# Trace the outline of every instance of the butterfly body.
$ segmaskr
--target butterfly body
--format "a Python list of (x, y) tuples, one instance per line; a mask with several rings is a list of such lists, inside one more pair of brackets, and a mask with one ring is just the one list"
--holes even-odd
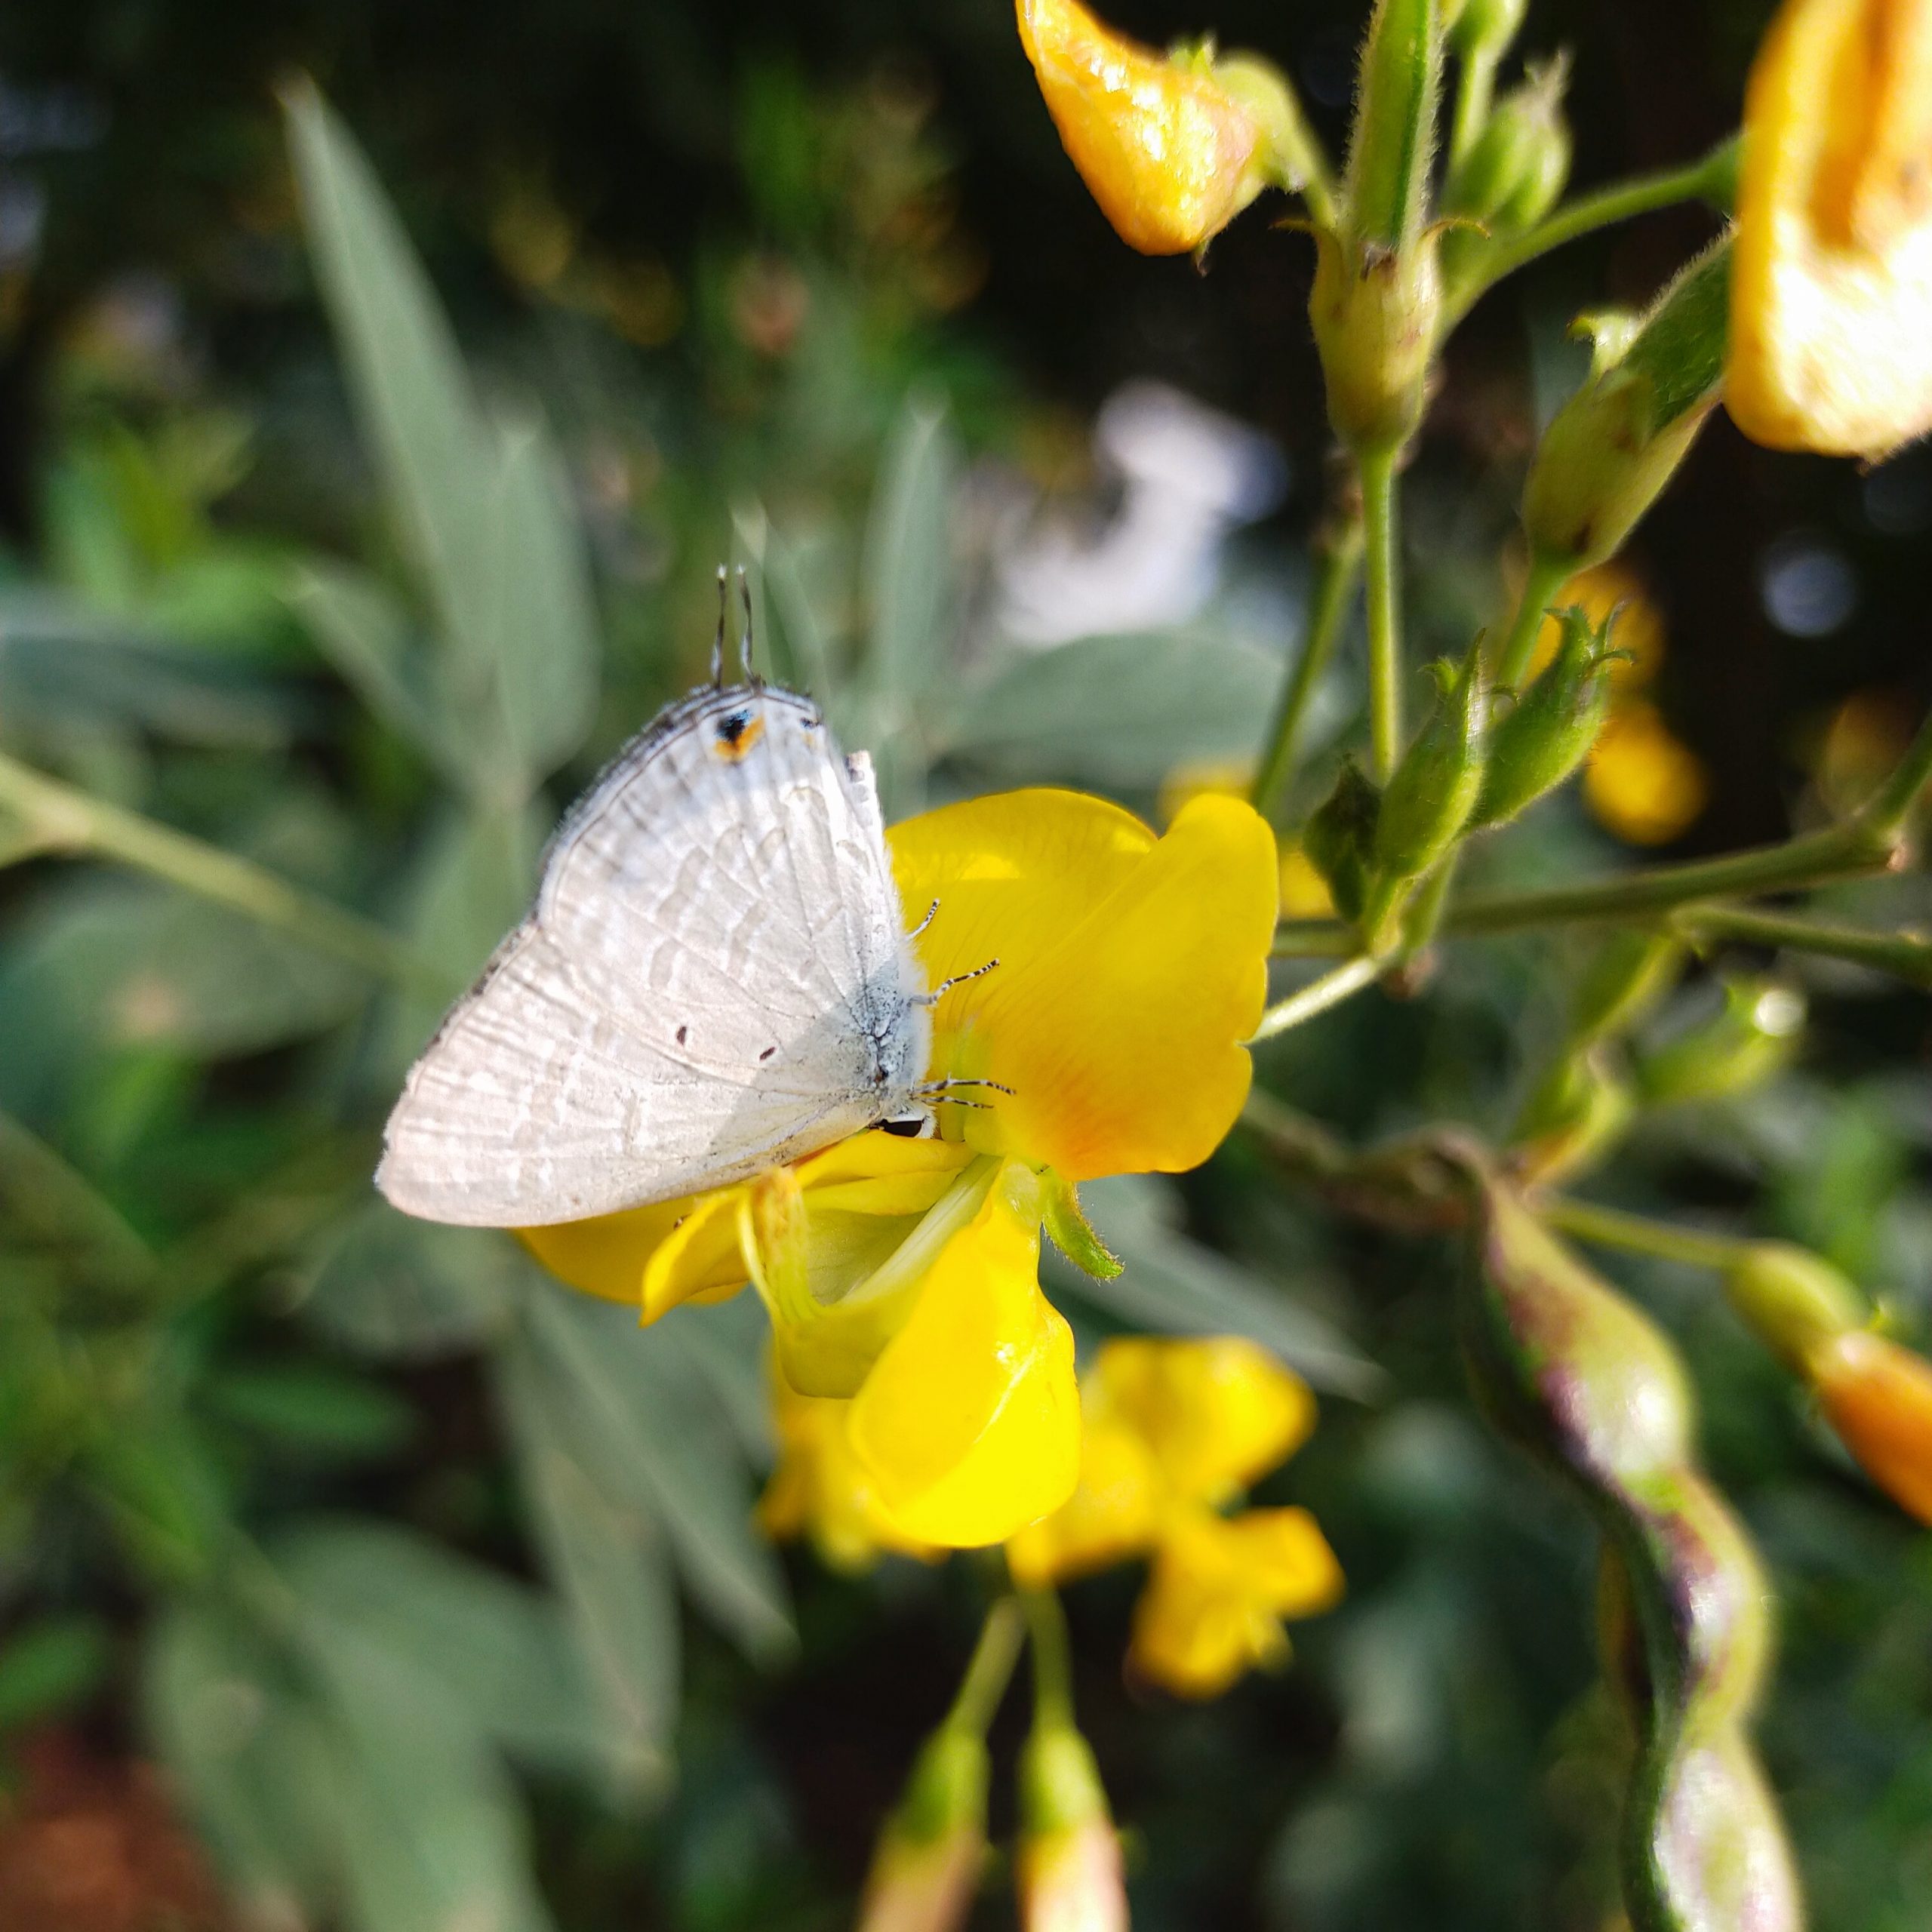
[(437, 1221), (530, 1226), (580, 1218), (722, 1186), (915, 1110), (931, 1044), (923, 978), (906, 932), (868, 760), (842, 756), (815, 706), (793, 693), (752, 684), (705, 689), (668, 709), (628, 745), (565, 817), (546, 854), (536, 904), (444, 1022), (412, 1069), (388, 1125), (377, 1184), (403, 1211)]

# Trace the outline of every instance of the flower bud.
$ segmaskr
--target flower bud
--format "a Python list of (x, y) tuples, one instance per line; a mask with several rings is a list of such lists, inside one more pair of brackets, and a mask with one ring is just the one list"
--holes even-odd
[(1718, 397), (1724, 352), (1730, 244), (1721, 240), (1678, 275), (1625, 343), (1600, 339), (1592, 374), (1546, 428), (1532, 463), (1523, 500), (1522, 521), (1533, 552), (1533, 566), (1573, 572), (1601, 563), (1614, 553), (1666, 485)]
[(1821, 1256), (1795, 1244), (1764, 1241), (1752, 1244), (1725, 1274), (1725, 1293), (1734, 1310), (1764, 1343), (1795, 1369), (1802, 1373), (1814, 1351), (1847, 1331), (1862, 1328), (1869, 1316), (1864, 1299), (1850, 1281)]
[(1482, 786), (1472, 819), (1478, 826), (1503, 823), (1567, 778), (1589, 752), (1607, 712), (1611, 693), (1607, 626), (1600, 631), (1581, 609), (1571, 608), (1560, 614), (1562, 633), (1555, 658), (1498, 723), (1490, 736)]
[(1128, 245), (1151, 256), (1187, 253), (1204, 246), (1267, 185), (1270, 125), (1300, 127), (1300, 117), (1285, 83), (1275, 75), (1278, 93), (1259, 84), (1264, 63), (1244, 60), (1234, 89), (1222, 85), (1208, 52), (1164, 54), (1109, 29), (1075, 0), (1016, 0), (1020, 37), (1067, 153), (1108, 218)]
[(1598, 1053), (1587, 1051), (1570, 1054), (1556, 1065), (1526, 1103), (1512, 1138), (1512, 1167), (1524, 1184), (1549, 1185), (1578, 1174), (1593, 1164), (1621, 1137), (1635, 1114), (1635, 1102), (1628, 1085), (1613, 1073)]
[(1641, 1088), (1647, 1103), (1657, 1104), (1727, 1097), (1747, 1091), (1773, 1076), (1786, 1063), (1795, 1048), (1806, 1013), (1802, 995), (1787, 984), (1762, 977), (1740, 977), (1727, 984), (1723, 1009), (1715, 1017), (1641, 1059), (1638, 1069)]
[(1364, 44), (1339, 232), (1318, 233), (1317, 269), (1309, 309), (1324, 372), (1331, 423), (1344, 444), (1358, 454), (1395, 449), (1419, 425), (1439, 321), (1441, 280), (1437, 239), (1429, 223), (1429, 189), (1441, 78), (1441, 38), (1435, 0), (1378, 0)]
[(1327, 885), (1337, 912), (1346, 919), (1359, 920), (1365, 906), (1368, 878), (1372, 866), (1381, 795), (1353, 757), (1345, 758), (1331, 793), (1308, 820), (1303, 837), (1303, 851)]
[[(1479, 223), (1493, 234), (1515, 234), (1536, 223), (1555, 205), (1567, 180), (1572, 154), (1571, 135), (1562, 109), (1568, 62), (1561, 55), (1548, 62), (1531, 63), (1524, 82), (1497, 101), (1478, 138), (1454, 170), (1445, 189), (1444, 212)], [(1479, 238), (1464, 234), (1452, 240), (1476, 242)]]
[(1375, 829), (1374, 854), (1377, 872), (1386, 879), (1401, 881), (1418, 877), (1447, 853), (1467, 821), (1483, 786), (1484, 769), (1484, 738), (1487, 704), (1480, 641), (1469, 651), (1459, 671), (1444, 662), (1432, 667), (1439, 686), (1436, 705), (1390, 779), (1383, 795)]
[(1447, 30), (1450, 46), (1464, 60), (1478, 54), (1494, 57), (1506, 50), (1519, 31), (1527, 11), (1527, 0), (1452, 0), (1444, 11), (1448, 16)]
[(1741, 431), (1768, 446), (1876, 458), (1932, 429), (1932, 202), (1926, 191), (1927, 155), (1932, 152), (1932, 8), (1923, 0), (1786, 0), (1764, 42), (1746, 88), (1726, 405)]
[(1835, 1432), (1869, 1475), (1903, 1509), (1921, 1522), (1932, 1526), (1932, 1362), (1869, 1331), (1859, 1328), (1837, 1335), (1814, 1349), (1805, 1368)]
[(1063, 1724), (1037, 1725), (1023, 1747), (1020, 1769), (1021, 1835), (1017, 1869), (1022, 1923), (1026, 1932), (1127, 1932), (1128, 1918), (1118, 1841), (1091, 1751), (1078, 1733)]
[(1680, 972), (1685, 951), (1681, 942), (1668, 934), (1626, 928), (1613, 932), (1598, 945), (1577, 980), (1573, 993), (1571, 1027), (1572, 1041), (1580, 1045), (1596, 1043), (1625, 1033), (1671, 988)]
[(959, 1725), (947, 1724), (937, 1731), (923, 1747), (901, 1801), (881, 1835), (867, 1880), (858, 1932), (956, 1932), (969, 1915), (985, 1857), (989, 1755), (983, 1739)]

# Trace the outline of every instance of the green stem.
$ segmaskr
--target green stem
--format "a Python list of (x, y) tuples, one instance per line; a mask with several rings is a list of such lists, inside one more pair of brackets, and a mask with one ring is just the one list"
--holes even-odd
[(1011, 1595), (1004, 1595), (989, 1608), (957, 1694), (944, 1721), (945, 1727), (983, 1738), (989, 1728), (1011, 1679), (1026, 1633), (1026, 1622), (1019, 1604)]
[(1294, 919), (1284, 921), (1278, 928), (1270, 955), (1274, 958), (1337, 958), (1352, 955), (1358, 943), (1353, 928), (1337, 920)]
[(1536, 644), (1548, 606), (1561, 590), (1570, 572), (1564, 561), (1540, 555), (1531, 558), (1509, 634), (1493, 660), (1494, 681), (1497, 686), (1514, 691), (1521, 688), (1534, 659)]
[(1401, 937), (1400, 949), (1403, 959), (1412, 959), (1429, 947), (1438, 930), (1446, 908), (1449, 891), (1459, 866), (1462, 848), (1459, 846), (1445, 856), (1423, 881), (1407, 909)]
[(1365, 954), (1349, 960), (1322, 974), (1265, 1012), (1252, 1037), (1252, 1042), (1269, 1038), (1302, 1023), (1347, 999), (1376, 981), (1384, 969), (1382, 961)]
[(1377, 780), (1386, 783), (1399, 756), (1402, 739), (1401, 635), (1398, 512), (1395, 450), (1361, 454), (1358, 460), (1365, 525), (1369, 669), (1369, 711), (1373, 761)]
[(1692, 939), (1729, 940), (1838, 959), (1890, 974), (1922, 988), (1932, 989), (1932, 942), (1909, 933), (1887, 933), (1826, 924), (1795, 915), (1761, 912), (1747, 907), (1717, 905), (1694, 908), (1678, 915), (1672, 922), (1676, 929)]
[(1749, 1249), (1747, 1242), (1679, 1227), (1616, 1209), (1564, 1196), (1550, 1196), (1534, 1201), (1536, 1217), (1546, 1224), (1583, 1241), (1694, 1266), (1722, 1271), (1730, 1269)]
[(1251, 796), (1255, 808), (1279, 828), (1308, 708), (1344, 626), (1360, 574), (1364, 543), (1362, 516), (1357, 508), (1332, 530), (1321, 545), (1321, 568), (1311, 605), (1307, 632), (1302, 650), (1287, 678)]
[(1928, 714), (1894, 771), (1873, 798), (1862, 809), (1854, 823), (1863, 823), (1873, 834), (1895, 841), (1906, 829), (1932, 777), (1932, 714)]
[(1442, 328), (1452, 328), (1490, 288), (1543, 254), (1597, 229), (1684, 201), (1707, 197), (1728, 178), (1734, 165), (1732, 143), (1727, 141), (1690, 165), (1634, 177), (1572, 200), (1519, 235), (1486, 251), (1473, 263), (1467, 281), (1445, 293)]
[(1074, 1721), (1070, 1645), (1064, 1612), (1057, 1592), (1048, 1588), (1024, 1590), (1020, 1595), (1032, 1653), (1035, 1730), (1072, 1728)]
[(0, 805), (25, 822), (48, 851), (94, 854), (150, 874), (386, 980), (449, 991), (441, 977), (376, 925), (304, 892), (260, 866), (41, 774), (0, 754)]

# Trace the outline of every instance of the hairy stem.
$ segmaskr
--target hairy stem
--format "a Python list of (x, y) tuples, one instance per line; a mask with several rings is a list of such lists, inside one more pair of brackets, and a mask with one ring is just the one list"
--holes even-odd
[(1392, 450), (1362, 454), (1358, 460), (1365, 528), (1369, 664), (1369, 712), (1373, 766), (1378, 781), (1386, 783), (1399, 757), (1403, 740), (1398, 521), (1395, 453)]
[(1498, 686), (1515, 691), (1521, 686), (1534, 659), (1536, 644), (1548, 606), (1561, 590), (1568, 574), (1562, 561), (1532, 555), (1510, 629), (1493, 659), (1494, 681)]
[(1315, 585), (1303, 647), (1287, 678), (1251, 797), (1255, 808), (1278, 827), (1281, 824), (1309, 706), (1345, 626), (1361, 573), (1364, 540), (1361, 516), (1358, 507), (1344, 517), (1321, 543), (1321, 571)]
[(1266, 1011), (1251, 1038), (1254, 1042), (1269, 1038), (1296, 1026), (1350, 998), (1375, 982), (1385, 968), (1376, 958), (1365, 955), (1349, 959), (1326, 972)]
[(1070, 1644), (1064, 1612), (1057, 1592), (1049, 1588), (1022, 1591), (1020, 1595), (1032, 1653), (1035, 1729), (1072, 1729), (1074, 1722)]

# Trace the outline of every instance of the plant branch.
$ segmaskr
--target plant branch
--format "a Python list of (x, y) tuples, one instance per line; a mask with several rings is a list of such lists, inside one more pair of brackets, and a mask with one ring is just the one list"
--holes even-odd
[(1494, 684), (1513, 691), (1520, 689), (1534, 660), (1536, 644), (1548, 606), (1567, 581), (1567, 568), (1562, 562), (1532, 555), (1509, 632), (1492, 660)]
[(1300, 1024), (1349, 998), (1376, 981), (1385, 968), (1383, 962), (1364, 954), (1350, 959), (1324, 973), (1269, 1009), (1263, 1014), (1249, 1044), (1269, 1038)]
[(1762, 912), (1748, 907), (1717, 905), (1692, 908), (1677, 915), (1671, 923), (1690, 939), (1727, 940), (1841, 960), (1894, 975), (1922, 989), (1932, 989), (1932, 941), (1911, 932), (1890, 933), (1826, 924), (1797, 915)]
[(300, 889), (253, 863), (55, 780), (0, 753), (0, 807), (18, 818), (45, 851), (93, 856), (122, 863), (167, 881), (385, 980), (448, 992), (443, 977), (379, 927)]
[(989, 1610), (955, 1697), (944, 1721), (946, 1727), (983, 1738), (1008, 1686), (1026, 1633), (1026, 1621), (1017, 1600), (1011, 1595), (1003, 1595)]
[(1074, 1721), (1069, 1638), (1064, 1612), (1057, 1592), (1050, 1588), (1024, 1589), (1020, 1595), (1032, 1653), (1035, 1728), (1072, 1728)]
[(1287, 675), (1251, 796), (1255, 808), (1278, 827), (1281, 823), (1308, 708), (1345, 625), (1361, 572), (1364, 535), (1359, 506), (1344, 515), (1323, 541), (1321, 568), (1311, 604), (1307, 631), (1302, 650)]
[(1395, 768), (1403, 743), (1398, 518), (1395, 451), (1361, 454), (1358, 466), (1365, 527), (1369, 669), (1369, 714), (1374, 772), (1379, 782), (1386, 783)]
[(1723, 1271), (1731, 1267), (1749, 1246), (1746, 1242), (1660, 1222), (1644, 1217), (1565, 1196), (1545, 1196), (1531, 1201), (1536, 1218), (1565, 1234), (1587, 1242), (1694, 1266)]

